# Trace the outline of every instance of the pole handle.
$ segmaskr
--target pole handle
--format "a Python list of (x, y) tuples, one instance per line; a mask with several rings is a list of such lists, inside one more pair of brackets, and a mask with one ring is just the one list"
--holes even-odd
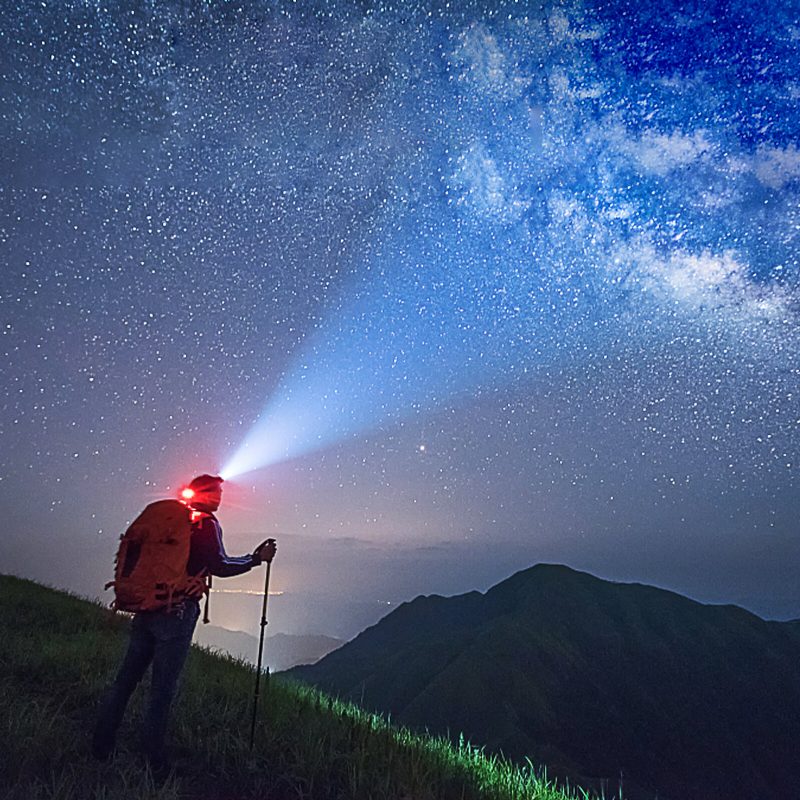
[[(261, 549), (268, 545), (277, 543), (275, 538), (268, 538), (260, 543), (255, 549), (253, 553), (258, 553)], [(272, 558), (265, 562), (267, 563), (271, 563)]]

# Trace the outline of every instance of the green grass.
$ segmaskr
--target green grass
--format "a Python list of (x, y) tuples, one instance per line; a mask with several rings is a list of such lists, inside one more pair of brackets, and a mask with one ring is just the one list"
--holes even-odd
[(583, 791), (565, 793), (543, 778), (531, 764), (524, 769), (483, 753), (464, 742), (455, 746), (442, 739), (417, 735), (302, 685), (271, 677), (263, 689), (255, 749), (249, 750), (249, 728), (255, 673), (250, 666), (193, 648), (184, 673), (181, 692), (172, 712), (171, 739), (175, 754), (175, 771), (164, 784), (156, 787), (137, 750), (136, 735), (142, 716), (144, 691), (137, 689), (120, 733), (120, 750), (112, 763), (93, 762), (89, 752), (89, 733), (98, 699), (117, 666), (126, 646), (128, 621), (92, 603), (18, 578), (0, 576), (0, 796), (9, 800), (60, 800), (138, 798), (303, 799), (426, 800), (436, 798), (467, 800), (560, 800), (589, 797)]

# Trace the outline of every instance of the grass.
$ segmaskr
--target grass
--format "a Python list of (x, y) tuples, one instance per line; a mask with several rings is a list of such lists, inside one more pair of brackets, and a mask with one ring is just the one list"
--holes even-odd
[(455, 746), (443, 739), (418, 735), (305, 686), (272, 677), (263, 688), (255, 749), (248, 749), (254, 671), (249, 665), (193, 648), (183, 675), (182, 689), (172, 712), (171, 737), (175, 753), (175, 769), (166, 782), (156, 786), (137, 749), (136, 734), (142, 717), (144, 691), (136, 690), (121, 730), (119, 753), (111, 763), (95, 763), (89, 754), (89, 735), (98, 698), (115, 670), (126, 647), (128, 621), (88, 601), (17, 578), (0, 575), (0, 739), (3, 743), (0, 761), (0, 796), (9, 800), (51, 800), (177, 798), (220, 800), (348, 799), (359, 800), (564, 800), (589, 797), (584, 791), (564, 792), (531, 766), (517, 767), (498, 757), (486, 755), (463, 741)]

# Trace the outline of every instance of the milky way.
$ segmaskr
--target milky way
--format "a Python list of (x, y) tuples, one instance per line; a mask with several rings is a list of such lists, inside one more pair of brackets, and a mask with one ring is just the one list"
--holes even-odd
[[(800, 442), (800, 133), (798, 127), (800, 16), (793, 4), (646, 7), (632, 3), (323, 4), (128, 2), (23, 3), (0, 23), (2, 73), (0, 230), (3, 396), (0, 489), (8, 528), (0, 547), (2, 567), (94, 595), (106, 575), (118, 533), (148, 499), (170, 492), (194, 472), (216, 470), (247, 441), (252, 455), (222, 517), (231, 551), (241, 552), (263, 531), (281, 533), (284, 593), (275, 607), (284, 628), (350, 634), (386, 606), (415, 594), (478, 589), (536, 560), (558, 560), (611, 577), (657, 582), (705, 599), (739, 602), (767, 615), (800, 616), (800, 602), (788, 564), (798, 556), (798, 446)], [(325, 604), (300, 608), (310, 585)], [(231, 609), (230, 627), (246, 627)]]

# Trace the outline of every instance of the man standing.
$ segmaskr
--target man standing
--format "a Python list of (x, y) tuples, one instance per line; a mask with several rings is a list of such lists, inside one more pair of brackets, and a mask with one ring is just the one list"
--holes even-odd
[[(152, 664), (151, 684), (143, 737), (145, 753), (154, 772), (165, 773), (169, 767), (164, 745), (170, 706), (177, 690), (178, 680), (190, 647), (195, 626), (200, 613), (201, 590), (189, 593), (183, 600), (161, 609), (136, 612), (131, 625), (128, 649), (115, 679), (101, 702), (92, 740), (92, 752), (96, 758), (106, 760), (113, 754), (117, 730), (122, 720), (130, 696), (148, 668)], [(183, 495), (192, 512), (192, 528), (187, 571), (190, 576), (202, 577), (208, 575), (228, 577), (242, 574), (263, 563), (272, 561), (276, 551), (274, 540), (260, 545), (253, 554), (239, 557), (227, 556), (223, 545), (221, 527), (214, 514), (221, 502), (223, 478), (204, 474), (193, 479)]]

